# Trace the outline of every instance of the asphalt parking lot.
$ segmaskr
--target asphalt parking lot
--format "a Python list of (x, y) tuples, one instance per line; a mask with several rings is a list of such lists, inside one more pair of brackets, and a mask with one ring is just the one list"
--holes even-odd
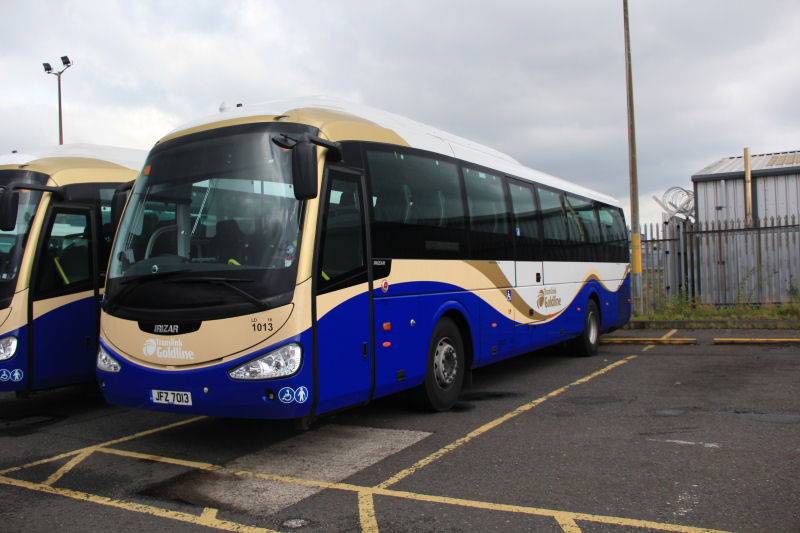
[(91, 386), (50, 391), (22, 400), (0, 393), (0, 530), (17, 532), (88, 531), (297, 531), (304, 532), (497, 531), (576, 532), (703, 531), (774, 532), (800, 531), (800, 332), (793, 330), (623, 330), (604, 337), (598, 356), (578, 359), (560, 348), (539, 352), (477, 370), (471, 386), (451, 412), (432, 414), (411, 410), (402, 394), (319, 420), (308, 432), (289, 424), (240, 419), (217, 419), (127, 410), (107, 405)]

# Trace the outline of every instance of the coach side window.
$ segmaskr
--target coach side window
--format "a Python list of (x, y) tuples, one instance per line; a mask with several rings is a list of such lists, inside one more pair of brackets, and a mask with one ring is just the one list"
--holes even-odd
[(509, 226), (505, 198), (503, 181), (499, 176), (468, 168), (463, 168), (464, 175), (470, 224), (470, 244), (471, 252), (470, 256), (474, 259), (513, 259), (513, 245), (510, 239)]
[(599, 260), (601, 254), (600, 249), (601, 236), (598, 222), (592, 202), (567, 194), (566, 197), (567, 213), (570, 231), (570, 237), (573, 244), (573, 259), (583, 261)]
[(621, 210), (612, 206), (598, 205), (598, 214), (603, 237), (606, 243), (605, 249), (604, 260), (614, 262), (628, 262), (629, 258), (627, 230), (625, 224), (623, 215)]
[(92, 233), (90, 223), (90, 217), (87, 210), (74, 208), (54, 208), (50, 214), (45, 236), (38, 261), (35, 290), (35, 299), (43, 299), (61, 295), (92, 290), (91, 275), (92, 269), (91, 246)]
[(358, 181), (347, 175), (338, 175), (333, 171), (330, 171), (330, 183), (325, 199), (325, 210), (323, 228), (321, 239), (318, 280), (320, 293), (343, 288), (365, 282), (367, 277), (364, 240), (365, 234), (363, 222), (361, 195)]
[(567, 231), (565, 210), (561, 193), (543, 188), (537, 188), (539, 203), (541, 211), (544, 237), (544, 260), (568, 260), (569, 254), (566, 246), (569, 241)]
[(373, 200), (374, 221), (372, 235), (374, 256), (380, 258), (463, 258), (467, 252), (466, 229), (459, 173), (455, 164), (432, 157), (396, 151), (367, 151), (368, 170)]
[(541, 260), (539, 212), (537, 208), (533, 189), (530, 185), (518, 183), (511, 181), (509, 186), (514, 218), (514, 234), (516, 241), (516, 259), (522, 261)]

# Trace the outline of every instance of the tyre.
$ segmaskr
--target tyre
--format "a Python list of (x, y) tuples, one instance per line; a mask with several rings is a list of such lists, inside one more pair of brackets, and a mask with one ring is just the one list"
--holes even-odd
[(589, 299), (586, 306), (586, 312), (584, 320), (584, 326), (582, 334), (576, 339), (574, 347), (579, 356), (592, 356), (597, 353), (600, 333), (600, 314), (595, 300)]
[(419, 390), (417, 399), (420, 406), (426, 409), (436, 411), (444, 411), (450, 409), (457, 401), (461, 391), (466, 371), (464, 347), (460, 331), (454, 322), (448, 318), (443, 318), (437, 323), (431, 338), (424, 382)]

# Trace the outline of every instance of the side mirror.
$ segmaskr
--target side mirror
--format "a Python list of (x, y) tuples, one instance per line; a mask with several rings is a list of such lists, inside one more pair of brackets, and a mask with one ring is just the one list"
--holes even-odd
[(112, 227), (116, 230), (119, 224), (129, 193), (134, 185), (134, 181), (130, 181), (116, 188), (113, 194), (111, 202), (111, 221)]
[(305, 133), (297, 140), (292, 138), (285, 134), (280, 137), (273, 138), (272, 142), (283, 149), (292, 151), (292, 174), (295, 199), (301, 200), (317, 198), (317, 159), (316, 146), (321, 146), (328, 149), (328, 160), (342, 161), (342, 147), (340, 143), (330, 141)]
[(11, 231), (15, 229), (18, 210), (19, 198), (19, 194), (11, 188), (0, 188), (0, 230), (5, 231)]
[(307, 140), (301, 140), (292, 147), (292, 174), (295, 199), (302, 200), (317, 198), (317, 159), (316, 146)]

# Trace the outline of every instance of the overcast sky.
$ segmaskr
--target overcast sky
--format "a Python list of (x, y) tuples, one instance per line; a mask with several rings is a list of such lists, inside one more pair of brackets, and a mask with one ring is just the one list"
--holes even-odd
[[(50, 1), (0, 0), (0, 153), (58, 143), (57, 79), (43, 72), (43, 61), (60, 67), (63, 54), (75, 63), (62, 77), (64, 141), (148, 148), (160, 137), (186, 121), (217, 112), (222, 102), (248, 104), (297, 96), (328, 95), (388, 110), (505, 151), (526, 165), (610, 194), (628, 205), (629, 183), (622, 0), (363, 1), (147, 0)], [(659, 220), (661, 210), (651, 198), (672, 186), (691, 188), (690, 175), (722, 157), (737, 156), (748, 146), (754, 154), (800, 149), (800, 31), (800, 3), (794, 0), (629, 0), (638, 168), (642, 221)]]

